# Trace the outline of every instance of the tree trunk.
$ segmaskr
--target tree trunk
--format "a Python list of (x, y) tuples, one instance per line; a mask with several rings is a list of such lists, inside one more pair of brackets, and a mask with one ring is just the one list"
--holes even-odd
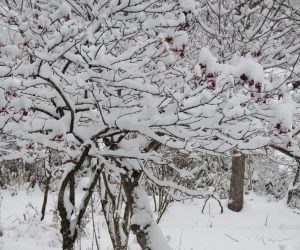
[(83, 151), (78, 161), (75, 165), (72, 170), (71, 170), (65, 175), (60, 187), (58, 195), (58, 200), (57, 209), (59, 213), (61, 220), (61, 229), (60, 231), (62, 235), (63, 241), (63, 250), (74, 250), (74, 243), (77, 237), (77, 227), (80, 226), (81, 220), (85, 212), (87, 205), (92, 193), (92, 190), (96, 184), (97, 178), (99, 178), (100, 172), (98, 171), (96, 172), (98, 176), (93, 175), (94, 180), (91, 184), (91, 188), (86, 192), (89, 192), (87, 196), (84, 196), (82, 206), (77, 217), (76, 221), (76, 225), (71, 226), (71, 212), (69, 206), (69, 204), (65, 204), (65, 202), (72, 204), (69, 196), (69, 201), (66, 200), (65, 197), (68, 186), (74, 177), (76, 172), (78, 171), (88, 156), (91, 146), (92, 145), (88, 144)]
[(70, 180), (69, 187), (69, 188), (70, 194), (69, 192), (70, 201), (74, 207), (75, 205), (75, 176), (73, 175)]
[[(68, 212), (65, 207), (64, 194), (64, 192), (63, 192), (59, 194), (58, 201), (58, 209), (61, 220), (61, 229), (60, 231), (62, 235), (63, 241), (63, 250), (73, 250), (74, 248), (74, 242), (77, 236), (74, 231), (72, 234), (71, 229), (70, 215), (68, 213)], [(65, 182), (64, 184), (63, 182), (64, 186), (66, 186)]]
[(41, 213), (41, 222), (44, 219), (45, 215), (46, 208), (48, 199), (48, 195), (50, 187), (51, 175), (50, 173), (45, 182), (45, 187), (44, 196), (42, 208)]
[(129, 221), (128, 207), (128, 203), (126, 203), (124, 211), (123, 218), (122, 217), (122, 213), (120, 209), (125, 202), (122, 197), (123, 196), (120, 184), (112, 183), (110, 176), (103, 172), (101, 180), (103, 185), (101, 185), (101, 181), (99, 181), (99, 188), (101, 200), (102, 210), (104, 214), (104, 217), (106, 221), (109, 233), (114, 250), (124, 250), (128, 249), (128, 245), (129, 229), (128, 225)]
[(141, 176), (141, 171), (133, 171), (131, 176), (126, 175), (122, 180), (123, 187), (127, 198), (127, 203), (131, 210), (132, 217), (131, 218), (131, 224), (130, 228), (135, 235), (140, 246), (142, 250), (158, 250), (162, 249), (167, 250), (171, 250), (168, 244), (158, 226), (153, 217), (148, 197), (146, 193), (139, 183), (139, 180)]
[(71, 232), (71, 225), (70, 218), (64, 204), (64, 201), (63, 201), (61, 196), (60, 195), (58, 202), (59, 204), (58, 209), (61, 220), (61, 227), (60, 231), (63, 239), (62, 245), (63, 243), (62, 249), (65, 250), (73, 250), (74, 248), (74, 242), (76, 238), (77, 235), (76, 234)]
[(287, 204), (290, 205), (291, 205), (291, 203), (294, 193), (297, 192), (297, 188), (295, 188), (296, 186), (300, 181), (300, 163), (298, 163), (298, 165), (295, 176), (293, 182), (293, 187), (289, 190), (288, 195)]
[[(246, 158), (245, 155), (241, 154), (242, 155), (235, 155), (232, 158), (232, 170), (230, 184), (229, 198), (228, 207), (231, 210), (237, 212), (241, 211), (243, 207), (243, 190), (244, 182), (245, 162)], [(237, 151), (234, 151), (234, 155), (238, 153)]]

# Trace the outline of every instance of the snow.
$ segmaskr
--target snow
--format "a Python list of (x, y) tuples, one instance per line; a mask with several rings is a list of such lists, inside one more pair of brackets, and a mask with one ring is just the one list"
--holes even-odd
[(56, 20), (64, 17), (65, 16), (69, 15), (71, 12), (71, 8), (67, 3), (63, 3), (57, 11), (51, 15), (50, 19), (54, 21)]
[(290, 96), (286, 95), (288, 96), (284, 96), (283, 101), (282, 103), (278, 104), (274, 111), (275, 113), (275, 117), (277, 118), (277, 122), (281, 124), (285, 128), (291, 129), (293, 124), (293, 114), (295, 111), (295, 104)]
[[(209, 200), (202, 215), (203, 200), (197, 200), (172, 203), (163, 217), (159, 226), (172, 249), (195, 250), (300, 250), (300, 216), (285, 205), (285, 201), (275, 202), (267, 202), (264, 198), (251, 194), (245, 196), (244, 209), (239, 213), (232, 212), (226, 208), (227, 201), (223, 200), (224, 213), (220, 215), (220, 208), (215, 200)], [(4, 234), (0, 239), (0, 249), (7, 250), (61, 250), (61, 238), (57, 221), (53, 219), (53, 209), (55, 205), (55, 193), (50, 193), (45, 221), (40, 222), (39, 214), (42, 203), (42, 192), (38, 189), (29, 192), (25, 190), (18, 191), (6, 190), (0, 191), (3, 198), (2, 211), (2, 219)], [(96, 214), (95, 221), (101, 249), (112, 250), (108, 233), (103, 217)], [(76, 249), (91, 250), (92, 224), (90, 220), (81, 239), (81, 248), (79, 248), (80, 243), (76, 242)], [(135, 238), (131, 234), (129, 246), (129, 250), (140, 250)], [(162, 245), (158, 245), (155, 249), (165, 250)], [(78, 187), (77, 193), (84, 194)]]
[(193, 0), (181, 0), (179, 1), (180, 5), (184, 8), (183, 9), (193, 12), (196, 11), (196, 5), (197, 5), (195, 1)]
[(274, 250), (279, 249), (292, 250), (296, 250), (300, 249), (300, 241), (299, 237), (300, 229), (300, 220), (299, 215), (294, 214), (291, 210), (287, 208), (283, 202), (275, 203), (268, 203), (262, 198), (253, 195), (245, 196), (246, 200), (244, 209), (239, 213), (232, 212), (226, 208), (226, 202), (222, 202), (224, 207), (224, 213), (220, 215), (220, 210), (215, 200), (206, 205), (205, 213), (201, 215), (202, 201), (195, 201), (188, 204), (176, 204), (167, 212), (166, 216), (162, 221), (161, 226), (165, 234), (169, 235), (172, 249), (192, 249), (196, 250), (200, 249), (217, 250), (223, 249), (227, 250), (248, 250), (252, 249), (261, 250)]
[(138, 187), (134, 189), (134, 196), (135, 204), (133, 210), (133, 214), (131, 220), (131, 224), (137, 225), (142, 229), (147, 229), (145, 230), (148, 234), (150, 249), (154, 250), (158, 250), (162, 249), (167, 250), (171, 250), (159, 227), (155, 222), (152, 213), (150, 203), (145, 191), (142, 188)]
[[(46, 148), (53, 149), (63, 154), (62, 164), (56, 170), (65, 170), (61, 180), (74, 168), (73, 162), (77, 161), (85, 145), (93, 145), (87, 157), (103, 161), (111, 177), (118, 179), (118, 173), (126, 174), (133, 168), (141, 172), (142, 164), (151, 161), (160, 164), (165, 164), (160, 155), (142, 151), (150, 140), (154, 140), (166, 146), (193, 154), (197, 152), (228, 153), (235, 147), (247, 151), (272, 144), (284, 148), (292, 147), (291, 154), (299, 156), (297, 132), (292, 131), (299, 121), (299, 108), (288, 95), (288, 89), (283, 86), (289, 75), (268, 82), (264, 68), (289, 62), (284, 71), (300, 72), (295, 64), (299, 58), (295, 53), (300, 47), (296, 40), (291, 43), (275, 37), (287, 34), (285, 29), (294, 22), (279, 23), (273, 35), (268, 32), (270, 5), (260, 11), (267, 19), (248, 16), (251, 27), (244, 29), (245, 37), (240, 42), (239, 26), (224, 25), (225, 34), (236, 38), (231, 42), (224, 35), (224, 41), (210, 38), (221, 35), (221, 21), (226, 20), (230, 9), (215, 1), (207, 4), (212, 16), (219, 16), (219, 35), (212, 19), (199, 10), (207, 8), (195, 0), (161, 1), (127, 0), (103, 1), (35, 1), (34, 11), (25, 3), (20, 9), (10, 8), (7, 0), (2, 9), (0, 48), (0, 77), (5, 80), (0, 87), (0, 133), (7, 133), (17, 139), (16, 146), (22, 148), (14, 155), (31, 162), (46, 155)], [(258, 197), (247, 196), (245, 209), (238, 215), (225, 209), (225, 213), (220, 216), (214, 203), (208, 203), (208, 214), (200, 214), (203, 201), (197, 201), (173, 204), (158, 229), (146, 193), (136, 191), (132, 222), (146, 230), (152, 249), (249, 249), (300, 248), (293, 235), (299, 234), (299, 217), (281, 203), (268, 203)], [(60, 249), (61, 241), (58, 221), (50, 218), (57, 205), (54, 198), (50, 202), (45, 222), (40, 222), (39, 210), (43, 195), (39, 190), (27, 191), (4, 191), (3, 217), (0, 221), (0, 231), (5, 231), (0, 243), (2, 249)], [(174, 190), (173, 196), (179, 192), (200, 198), (206, 195), (200, 190), (191, 190), (169, 181), (161, 180), (145, 166), (144, 176), (158, 185)], [(97, 216), (96, 224), (100, 234), (101, 247), (112, 249), (103, 216)], [(83, 224), (88, 226), (80, 236), (77, 247), (88, 249), (91, 243), (91, 224), (88, 212)], [(64, 193), (64, 203), (69, 218), (76, 217), (76, 206), (70, 203), (68, 195)], [(265, 49), (268, 65), (259, 65), (258, 51), (251, 50)], [(202, 27), (210, 31), (205, 36), (198, 28), (197, 16), (207, 18)], [(109, 137), (123, 141), (99, 147)], [(211, 51), (206, 48), (200, 49), (204, 43), (197, 37), (209, 40)], [(181, 176), (187, 178), (189, 173), (178, 168), (172, 167)], [(130, 242), (130, 249), (139, 249), (133, 237)], [(122, 159), (124, 166), (120, 167), (111, 159)], [(138, 134), (142, 138), (131, 139), (121, 138)], [(7, 154), (2, 159), (12, 159), (13, 155)], [(223, 46), (225, 51), (221, 58), (213, 55), (220, 55)], [(83, 191), (78, 190), (79, 196), (84, 196)], [(259, 37), (266, 41), (261, 45)], [(275, 41), (279, 44), (272, 44), (267, 41)], [(241, 12), (253, 11), (247, 8)], [(54, 192), (50, 197), (58, 197)], [(274, 13), (274, 18), (281, 18)]]
[[(216, 57), (206, 48), (202, 48), (199, 55), (199, 63), (206, 66), (207, 72), (213, 73), (216, 72), (220, 72), (233, 75), (239, 78), (244, 73), (249, 79), (253, 79), (254, 81), (262, 83), (266, 82), (265, 77), (265, 73), (262, 66), (254, 60), (251, 56), (247, 55), (243, 57), (235, 55), (231, 60), (230, 64), (223, 64), (219, 63)], [(199, 76), (199, 68), (197, 68), (195, 73)]]
[(56, 249), (60, 249), (60, 232), (50, 223), (44, 223), (39, 221), (40, 217), (39, 214), (40, 208), (33, 204), (42, 205), (42, 194), (40, 190), (36, 190), (33, 192), (28, 194), (25, 190), (17, 193), (13, 191), (1, 191), (3, 195), (2, 213), (4, 234), (3, 239), (3, 249), (0, 244), (0, 249), (6, 250), (31, 249), (37, 250), (38, 249), (50, 250)]

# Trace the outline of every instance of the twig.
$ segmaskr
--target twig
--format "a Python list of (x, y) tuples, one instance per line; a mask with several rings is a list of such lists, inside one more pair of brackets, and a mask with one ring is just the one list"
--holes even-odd
[[(222, 205), (219, 199), (217, 198), (213, 195), (208, 195), (204, 202), (204, 204), (202, 208), (201, 212), (204, 213), (204, 210), (209, 199), (211, 198), (215, 199), (218, 203), (220, 207), (220, 211), (221, 209), (220, 213), (222, 214), (224, 210)], [(210, 205), (209, 207), (209, 215), (210, 213)]]
[(286, 239), (276, 240), (273, 242), (280, 242), (292, 239), (293, 238), (284, 238)]
[(267, 226), (268, 220), (268, 216), (270, 215), (267, 215), (266, 217), (265, 224), (265, 228)]
[(222, 214), (224, 210), (220, 200), (213, 195), (212, 194), (212, 198), (213, 198), (217, 201), (219, 205), (221, 210), (220, 213)]
[(94, 214), (94, 203), (93, 205), (94, 201), (93, 196), (91, 198), (91, 207), (92, 217), (93, 233), (93, 237), (95, 237), (95, 239), (97, 250), (100, 250), (99, 242), (98, 241), (98, 237), (96, 231), (95, 221)]
[(300, 215), (300, 213), (295, 211), (291, 211), (294, 213)]
[(180, 242), (179, 240), (178, 250), (182, 249), (181, 248), (182, 238), (183, 228), (182, 228), (180, 236)]
[(1, 209), (3, 200), (3, 196), (0, 196), (0, 224), (2, 219), (1, 213)]
[(225, 233), (224, 233), (226, 236), (237, 242), (240, 242), (231, 236)]
[(205, 200), (204, 204), (202, 208), (202, 211), (200, 212), (204, 213), (204, 210), (207, 202), (210, 198), (212, 196), (208, 196)]

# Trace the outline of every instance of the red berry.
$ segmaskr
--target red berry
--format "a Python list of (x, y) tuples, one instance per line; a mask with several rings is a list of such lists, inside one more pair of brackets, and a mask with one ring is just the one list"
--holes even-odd
[(188, 30), (190, 26), (191, 25), (187, 22), (183, 23), (179, 25), (179, 30)]
[(249, 87), (253, 86), (254, 84), (254, 80), (250, 80), (252, 81), (249, 81)]
[(63, 138), (63, 134), (60, 134), (56, 135), (56, 138), (60, 140)]
[(214, 77), (213, 73), (208, 73), (206, 76), (206, 78), (213, 78)]
[(168, 71), (172, 66), (171, 64), (168, 64), (166, 65), (165, 66)]
[(64, 20), (67, 21), (71, 20), (70, 19), (70, 15), (69, 14), (65, 16), (64, 15)]
[(261, 84), (260, 83), (256, 83), (255, 86), (255, 87), (260, 94), (261, 91)]
[(206, 65), (201, 63), (199, 64), (201, 69), (205, 69), (206, 67)]
[(279, 134), (286, 134), (287, 132), (288, 131), (284, 129), (280, 129), (279, 132)]
[(168, 35), (165, 39), (166, 42), (170, 44), (173, 44), (173, 37), (169, 36)]
[(240, 77), (241, 80), (247, 81), (248, 79), (248, 77), (243, 73)]
[(214, 81), (210, 81), (209, 84), (210, 84), (208, 88), (212, 90), (215, 90), (216, 86), (216, 82)]

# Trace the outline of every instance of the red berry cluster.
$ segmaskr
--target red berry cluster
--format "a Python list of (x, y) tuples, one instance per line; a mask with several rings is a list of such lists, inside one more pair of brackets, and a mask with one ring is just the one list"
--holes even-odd
[(14, 91), (6, 91), (5, 94), (7, 97), (16, 97), (17, 95), (18, 94)]
[(284, 97), (283, 93), (278, 93), (278, 100), (280, 100)]
[(54, 141), (55, 139), (59, 141), (63, 141), (64, 139), (63, 140), (64, 135), (62, 134), (58, 134), (54, 137)]
[(216, 88), (216, 78), (218, 75), (217, 73), (207, 72), (207, 65), (202, 63), (200, 63), (199, 66), (200, 68), (203, 72), (202, 77), (195, 75), (192, 79), (197, 81), (201, 80), (201, 78), (207, 82), (208, 84), (207, 88), (210, 90), (215, 90)]
[(200, 76), (195, 75), (192, 80), (198, 81), (202, 78)]
[(292, 131), (291, 130), (283, 127), (281, 123), (277, 123), (275, 126), (275, 129), (277, 129), (279, 135), (283, 135), (288, 133)]
[(26, 149), (30, 150), (34, 149), (34, 144), (33, 143), (29, 143), (27, 144), (26, 145)]
[(172, 64), (166, 64), (165, 67), (168, 71), (172, 66)]
[(168, 35), (165, 39), (165, 40), (167, 43), (172, 45), (174, 40), (173, 37), (169, 36)]
[(2, 113), (6, 112), (6, 108), (5, 107), (1, 107), (0, 109), (0, 113)]
[(65, 16), (64, 15), (64, 20), (67, 21), (69, 21), (71, 19), (69, 14)]
[(207, 80), (208, 84), (208, 89), (213, 90), (215, 90), (216, 86), (216, 80), (217, 74), (215, 73), (208, 73), (207, 75), (206, 73), (205, 79)]
[(178, 54), (180, 57), (184, 57), (185, 53), (185, 49), (186, 47), (184, 43), (181, 48), (172, 48), (171, 51), (173, 51), (173, 52)]
[(29, 111), (24, 109), (22, 109), (21, 112), (22, 116), (28, 116), (29, 115)]
[(256, 82), (252, 79), (249, 80), (249, 78), (244, 72), (241, 76), (240, 74), (240, 80), (241, 80), (243, 85), (246, 84), (248, 84), (249, 88), (253, 87), (253, 84), (255, 88), (258, 93), (261, 93), (262, 89), (262, 84), (260, 82)]
[(250, 54), (254, 57), (257, 57), (261, 56), (262, 52), (261, 54), (261, 51), (257, 51), (255, 52), (255, 51)]
[(179, 30), (183, 31), (187, 31), (190, 27), (190, 26), (189, 22), (183, 22), (185, 23), (181, 23), (178, 27)]
[(18, 20), (16, 16), (11, 16), (7, 18), (7, 23), (11, 25), (16, 25)]
[(204, 64), (200, 63), (199, 65), (202, 70), (206, 70), (206, 67), (208, 67)]
[[(175, 53), (177, 53), (180, 57), (184, 57), (185, 53), (185, 50), (186, 46), (184, 43), (181, 48), (170, 48), (172, 49), (169, 49)], [(172, 36), (167, 36), (165, 39), (165, 43), (166, 41), (169, 45), (173, 45), (174, 41), (174, 38)]]

